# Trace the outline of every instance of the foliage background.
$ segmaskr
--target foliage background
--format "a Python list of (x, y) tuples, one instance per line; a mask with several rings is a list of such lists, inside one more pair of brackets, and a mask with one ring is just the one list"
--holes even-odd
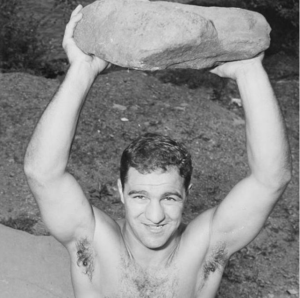
[[(97, 81), (85, 106), (72, 152), (70, 169), (84, 186), (91, 202), (114, 217), (121, 216), (122, 208), (114, 189), (116, 174), (118, 170), (117, 156), (134, 135), (147, 131), (159, 131), (171, 133), (188, 142), (196, 159), (195, 177), (200, 183), (193, 188), (193, 195), (184, 214), (187, 221), (218, 202), (246, 171), (242, 109), (233, 99), (238, 97), (234, 84), (200, 70), (169, 70), (151, 73), (128, 71), (115, 66)], [(66, 58), (61, 48), (61, 38), (71, 10), (77, 5), (77, 1), (57, 0), (0, 0), (0, 71), (6, 75), (0, 75), (0, 149), (0, 195), (0, 223), (37, 235), (47, 235), (47, 231), (43, 225), (35, 203), (27, 187), (22, 166), (24, 151), (36, 121), (58, 86), (68, 67)], [(294, 162), (294, 177), (284, 197), (272, 213), (261, 234), (255, 241), (232, 257), (225, 271), (218, 297), (227, 298), (237, 297), (246, 298), (250, 297), (277, 298), (296, 297), (298, 281), (298, 239), (299, 235), (298, 198), (299, 117), (298, 54), (298, 1), (286, 0), (193, 0), (192, 5), (238, 7), (259, 11), (266, 17), (272, 28), (272, 44), (266, 55), (265, 64), (281, 106), (286, 121)], [(122, 110), (117, 109), (114, 103), (123, 105)], [(128, 122), (119, 121), (121, 117), (129, 118)], [(104, 165), (98, 158), (100, 154), (105, 161)], [(82, 5), (93, 1), (83, 0)]]
[[(19, 0), (0, 0), (0, 72), (10, 72), (21, 71), (52, 78), (65, 74), (67, 61), (64, 56), (56, 57), (52, 53), (58, 51), (61, 44), (54, 44), (52, 40), (46, 37), (43, 33), (56, 25), (58, 13), (63, 15), (64, 22), (67, 22), (70, 12), (79, 2), (72, 0), (55, 0), (49, 1), (46, 11), (42, 15), (27, 9), (30, 0), (25, 1)], [(281, 51), (296, 56), (298, 55), (299, 41), (298, 35), (299, 25), (299, 0), (293, 0), (197, 0), (191, 1), (184, 0), (176, 2), (184, 2), (195, 5), (208, 6), (237, 7), (257, 11), (263, 14), (272, 27), (271, 38), (272, 42), (270, 48), (266, 54), (271, 55), (275, 54)], [(186, 76), (189, 81), (189, 73), (177, 71), (180, 76)], [(82, 1), (88, 3), (94, 1)]]

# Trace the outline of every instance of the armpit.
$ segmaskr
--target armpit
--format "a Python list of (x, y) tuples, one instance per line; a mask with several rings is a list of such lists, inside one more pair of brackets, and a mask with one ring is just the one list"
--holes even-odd
[(77, 255), (77, 263), (78, 267), (80, 267), (84, 269), (84, 273), (88, 276), (90, 280), (92, 280), (92, 276), (94, 269), (94, 256), (91, 244), (87, 239), (88, 238), (84, 238), (80, 240), (79, 240), (76, 245)]
[(204, 279), (207, 279), (210, 273), (210, 272), (214, 272), (218, 270), (224, 269), (228, 260), (228, 254), (227, 252), (225, 243), (219, 243), (212, 249), (205, 263), (204, 268)]

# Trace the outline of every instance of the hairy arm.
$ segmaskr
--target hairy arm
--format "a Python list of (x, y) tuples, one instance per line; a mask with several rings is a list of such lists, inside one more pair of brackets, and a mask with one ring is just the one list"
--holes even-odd
[(69, 59), (70, 67), (64, 81), (44, 112), (35, 129), (27, 149), (24, 162), (24, 167), (30, 188), (39, 206), (43, 220), (51, 233), (61, 242), (66, 245), (84, 235), (92, 238), (95, 226), (95, 221), (92, 209), (81, 188), (72, 175), (67, 172), (66, 168), (72, 143), (80, 113), (87, 94), (97, 74), (106, 67), (107, 63), (97, 58), (86, 55), (77, 47), (73, 39), (73, 32), (77, 23), (82, 17), (80, 13), (81, 5), (72, 14), (70, 21), (66, 28), (63, 45)]
[(247, 150), (250, 171), (250, 175), (237, 184), (216, 209), (212, 222), (212, 242), (225, 242), (230, 255), (245, 246), (257, 236), (278, 200), (284, 191), (290, 179), (291, 173), (290, 154), (283, 119), (278, 104), (267, 75), (262, 65), (262, 54), (260, 56), (250, 60), (227, 63), (211, 71), (222, 77), (228, 77), (237, 81), (245, 113)]

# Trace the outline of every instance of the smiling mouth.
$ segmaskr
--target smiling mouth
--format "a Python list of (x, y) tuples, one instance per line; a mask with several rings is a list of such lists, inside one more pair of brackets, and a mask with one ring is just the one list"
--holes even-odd
[(162, 231), (164, 226), (165, 226), (164, 224), (160, 225), (146, 224), (145, 225), (148, 229), (149, 230), (154, 233), (158, 233)]

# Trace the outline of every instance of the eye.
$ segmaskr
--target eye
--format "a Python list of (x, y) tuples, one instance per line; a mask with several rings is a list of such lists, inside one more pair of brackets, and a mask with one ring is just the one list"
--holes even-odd
[(146, 197), (142, 195), (138, 195), (133, 197), (135, 198), (133, 199), (145, 200), (146, 198)]
[(176, 201), (177, 201), (176, 198), (169, 196), (167, 197), (166, 197), (163, 199), (169, 202)]

